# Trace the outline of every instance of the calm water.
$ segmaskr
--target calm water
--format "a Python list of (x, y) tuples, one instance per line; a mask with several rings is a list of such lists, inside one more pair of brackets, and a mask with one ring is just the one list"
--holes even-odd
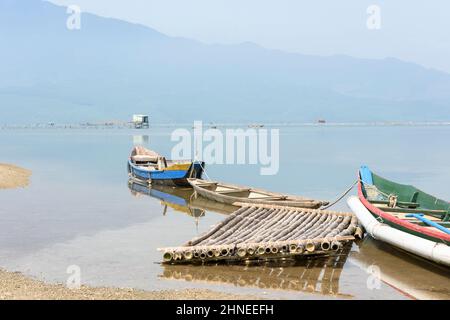
[[(422, 261), (368, 238), (352, 246), (340, 255), (300, 261), (294, 265), (220, 266), (161, 266), (161, 257), (155, 248), (179, 245), (223, 219), (228, 209), (209, 203), (190, 203), (188, 190), (176, 191), (175, 199), (187, 202), (184, 207), (163, 199), (171, 190), (130, 189), (127, 181), (126, 160), (134, 142), (139, 141), (167, 156), (172, 147), (169, 128), (152, 128), (138, 131), (125, 129), (47, 130), (0, 130), (0, 161), (16, 164), (33, 170), (31, 185), (24, 189), (0, 191), (0, 266), (11, 271), (19, 271), (50, 282), (65, 282), (68, 276), (66, 269), (72, 265), (80, 266), (83, 283), (96, 286), (131, 287), (150, 290), (190, 288), (207, 288), (227, 292), (255, 294), (264, 297), (287, 298), (354, 298), (367, 299), (450, 298), (450, 271)], [(280, 170), (276, 176), (260, 176), (258, 165), (214, 165), (206, 167), (209, 176), (214, 179), (324, 199), (334, 199), (355, 181), (357, 168), (366, 163), (375, 171), (391, 179), (413, 184), (444, 199), (450, 199), (450, 182), (449, 150), (450, 131), (448, 127), (304, 127), (280, 129)], [(370, 272), (379, 272), (382, 282), (378, 281)], [(344, 202), (335, 208), (348, 211)]]

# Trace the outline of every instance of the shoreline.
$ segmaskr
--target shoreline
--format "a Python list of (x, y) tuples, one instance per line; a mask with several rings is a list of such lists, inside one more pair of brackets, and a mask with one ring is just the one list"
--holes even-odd
[[(71, 289), (61, 284), (52, 284), (37, 280), (18, 272), (9, 272), (0, 268), (0, 300), (111, 300), (238, 300), (261, 299), (254, 296), (223, 293), (205, 289), (191, 289), (152, 291), (137, 290), (130, 288), (122, 288), (92, 287), (83, 285), (78, 289)], [(31, 171), (14, 165), (8, 164), (0, 163), (0, 189), (24, 188), (29, 184), (29, 180), (32, 173)]]
[[(362, 127), (450, 127), (450, 120), (438, 121), (387, 121), (332, 121), (320, 122), (316, 121), (304, 122), (275, 122), (261, 121), (256, 123), (248, 122), (213, 122), (205, 121), (203, 124), (204, 128), (290, 128), (329, 127), (333, 128)], [(136, 128), (129, 122), (123, 121), (105, 122), (82, 123), (65, 123), (45, 124), (41, 123), (37, 124), (6, 124), (0, 125), (0, 130), (87, 130), (104, 129), (121, 130), (128, 129), (135, 130)], [(150, 128), (146, 129), (157, 128), (192, 128), (194, 122), (155, 122), (150, 124)], [(137, 129), (140, 131), (145, 131), (145, 129)]]
[(49, 284), (29, 277), (17, 272), (10, 272), (0, 269), (0, 300), (247, 300), (262, 299), (255, 296), (245, 295), (238, 295), (214, 291), (206, 289), (186, 289), (174, 290), (148, 291), (126, 288), (92, 287), (83, 285), (78, 289), (71, 289), (61, 284)]
[(23, 188), (29, 185), (29, 179), (32, 173), (31, 171), (11, 164), (0, 163), (0, 189), (9, 189), (22, 187)]

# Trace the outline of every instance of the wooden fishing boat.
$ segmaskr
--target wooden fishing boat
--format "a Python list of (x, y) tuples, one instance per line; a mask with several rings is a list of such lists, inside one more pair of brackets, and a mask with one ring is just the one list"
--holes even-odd
[(132, 178), (141, 180), (149, 184), (158, 184), (180, 186), (189, 186), (187, 179), (190, 178), (201, 178), (204, 166), (204, 162), (188, 160), (169, 160), (155, 152), (139, 146), (133, 148), (128, 161), (128, 170), (129, 174)]
[(198, 195), (211, 200), (232, 205), (239, 203), (261, 204), (296, 207), (309, 208), (317, 209), (328, 204), (327, 202), (290, 195), (281, 194), (263, 190), (216, 182), (199, 179), (188, 179), (188, 181)]
[(450, 203), (428, 194), (412, 186), (396, 183), (383, 178), (371, 172), (367, 167), (363, 166), (359, 172), (358, 197), (352, 196), (346, 201), (367, 232), (374, 238), (387, 243), (404, 251), (436, 263), (450, 267), (450, 242), (449, 217)]
[(413, 186), (401, 184), (390, 181), (375, 174), (366, 166), (362, 166), (359, 171), (358, 196), (361, 202), (375, 218), (392, 227), (413, 235), (419, 237), (439, 243), (444, 243), (450, 246), (450, 203), (446, 201), (439, 199), (420, 190)]

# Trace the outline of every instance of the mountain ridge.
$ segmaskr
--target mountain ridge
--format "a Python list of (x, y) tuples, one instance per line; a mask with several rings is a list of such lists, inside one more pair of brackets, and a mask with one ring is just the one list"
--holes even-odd
[[(132, 113), (147, 113), (160, 122), (183, 122), (196, 120), (213, 121), (291, 121), (308, 122), (322, 117), (333, 121), (423, 121), (450, 120), (450, 74), (393, 58), (379, 60), (355, 58), (343, 55), (313, 56), (265, 48), (250, 42), (233, 45), (205, 44), (195, 40), (168, 36), (144, 25), (82, 13), (80, 30), (70, 31), (64, 26), (68, 15), (65, 7), (35, 0), (22, 1), (0, 0), (0, 36), (6, 40), (0, 51), (0, 66), (3, 70), (0, 82), (1, 123), (16, 123), (24, 121), (22, 113), (28, 114), (27, 122), (70, 121), (94, 121), (106, 119), (129, 119)], [(34, 10), (24, 12), (24, 8)]]

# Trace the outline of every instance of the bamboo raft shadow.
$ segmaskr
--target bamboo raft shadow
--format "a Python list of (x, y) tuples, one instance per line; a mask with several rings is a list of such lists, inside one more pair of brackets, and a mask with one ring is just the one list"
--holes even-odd
[(337, 253), (332, 253), (326, 256), (322, 256), (318, 258), (309, 257), (301, 260), (290, 259), (282, 261), (258, 263), (250, 268), (242, 265), (228, 265), (218, 264), (211, 266), (173, 265), (165, 264), (163, 272), (159, 277), (170, 280), (175, 280), (193, 282), (206, 282), (210, 284), (231, 285), (238, 287), (251, 287), (264, 289), (302, 292), (310, 294), (316, 294), (346, 299), (352, 298), (352, 294), (347, 294), (340, 292), (339, 283), (341, 272), (351, 249), (351, 244), (347, 244)]
[(220, 261), (235, 262), (257, 260), (271, 260), (302, 256), (326, 254), (332, 251), (340, 251), (345, 243), (355, 240), (355, 236), (362, 236), (362, 231), (358, 224), (357, 218), (351, 213), (337, 212), (324, 210), (268, 205), (255, 205), (239, 203), (241, 207), (207, 232), (179, 247), (158, 248), (163, 252), (163, 263), (177, 264), (190, 263), (207, 263)]

